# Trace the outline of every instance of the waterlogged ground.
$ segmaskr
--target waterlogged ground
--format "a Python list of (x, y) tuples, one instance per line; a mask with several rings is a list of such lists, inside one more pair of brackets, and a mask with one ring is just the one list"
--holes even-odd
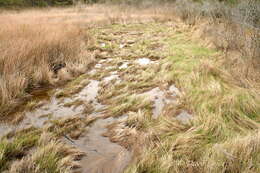
[[(36, 98), (29, 102), (22, 112), (16, 113), (23, 116), (19, 122), (14, 125), (6, 124), (1, 124), (0, 129), (0, 134), (3, 138), (12, 139), (16, 132), (32, 127), (53, 133), (58, 138), (66, 145), (71, 146), (83, 152), (84, 156), (77, 159), (79, 165), (70, 169), (74, 172), (103, 173), (113, 172), (114, 173), (121, 173), (134, 160), (137, 149), (142, 143), (135, 144), (135, 139), (137, 135), (136, 129), (145, 129), (147, 123), (157, 119), (163, 114), (166, 115), (177, 108), (176, 119), (181, 124), (189, 124), (192, 116), (186, 109), (180, 109), (181, 105), (179, 99), (183, 94), (167, 76), (172, 66), (167, 62), (167, 58), (170, 54), (168, 43), (169, 39), (176, 30), (175, 26), (171, 23), (146, 23), (144, 24), (112, 25), (91, 29), (91, 34), (96, 40), (92, 46), (87, 48), (95, 53), (96, 64), (83, 75), (67, 84), (63, 87), (42, 93), (45, 97)], [(13, 161), (21, 158), (12, 158), (6, 169), (11, 165)], [(34, 147), (30, 146), (25, 149), (29, 151)]]

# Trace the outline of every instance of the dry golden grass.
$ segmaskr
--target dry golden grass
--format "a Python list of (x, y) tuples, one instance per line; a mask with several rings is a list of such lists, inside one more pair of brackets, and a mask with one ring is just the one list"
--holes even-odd
[[(26, 13), (24, 14), (2, 14), (0, 17), (2, 27), (0, 29), (0, 51), (1, 55), (0, 62), (0, 101), (1, 113), (5, 113), (9, 105), (14, 104), (14, 99), (19, 98), (26, 95), (27, 91), (44, 86), (54, 85), (62, 81), (71, 79), (74, 76), (78, 75), (86, 70), (87, 66), (92, 60), (90, 54), (84, 51), (84, 47), (88, 42), (88, 35), (77, 25), (69, 24), (61, 21), (57, 23), (52, 23), (52, 20), (47, 16), (41, 17), (46, 12), (41, 10), (41, 13), (37, 12)], [(66, 67), (59, 71), (55, 70), (55, 67), (66, 64)]]
[(72, 172), (72, 168), (76, 168), (80, 166), (78, 162), (75, 160), (77, 160), (84, 155), (82, 152), (76, 149), (57, 140), (53, 140), (51, 135), (47, 133), (43, 133), (40, 138), (38, 144), (37, 148), (36, 146), (36, 151), (20, 160), (15, 161), (11, 165), (10, 172), (13, 173), (17, 173), (26, 172), (35, 173), (50, 172), (54, 173), (63, 172), (67, 173)]

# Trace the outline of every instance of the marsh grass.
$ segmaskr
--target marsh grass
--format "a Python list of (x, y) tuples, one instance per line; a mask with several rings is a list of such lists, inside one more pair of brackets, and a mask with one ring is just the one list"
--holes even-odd
[[(249, 76), (244, 73), (240, 74), (240, 65), (231, 64), (228, 57), (221, 51), (203, 46), (204, 42), (197, 38), (193, 37), (197, 28), (192, 27), (182, 23), (178, 23), (178, 27), (169, 29), (163, 26), (157, 28), (156, 25), (151, 24), (150, 29), (158, 32), (161, 30), (167, 31), (168, 35), (161, 38), (163, 44), (168, 48), (165, 53), (167, 58), (162, 60), (160, 65), (156, 66), (148, 70), (131, 68), (131, 67), (122, 72), (121, 77), (127, 81), (110, 87), (101, 89), (99, 100), (113, 106), (108, 108), (109, 116), (119, 116), (127, 112), (128, 118), (117, 124), (113, 124), (108, 135), (113, 141), (119, 143), (127, 148), (132, 148), (135, 152), (137, 161), (132, 163), (125, 172), (163, 172), (167, 173), (172, 172), (208, 172), (208, 170), (215, 172), (240, 172), (245, 171), (258, 172), (259, 168), (258, 164), (259, 160), (259, 142), (258, 142), (260, 105), (259, 92), (259, 84)], [(129, 99), (141, 89), (148, 88), (159, 83), (174, 84), (182, 91), (179, 105), (175, 105), (167, 110), (156, 120), (150, 118), (151, 112), (145, 107), (138, 107), (135, 103), (134, 99)], [(194, 117), (190, 124), (182, 124), (174, 117), (178, 114), (178, 110), (188, 109)], [(131, 57), (131, 51), (125, 54), (125, 59), (135, 59), (139, 53), (143, 56), (142, 51), (135, 52), (135, 56)], [(147, 49), (146, 44), (150, 45), (149, 41), (142, 44), (134, 43), (140, 49)], [(240, 62), (241, 56), (233, 58)], [(126, 30), (127, 26), (121, 29)], [(132, 109), (132, 106), (139, 109)], [(117, 25), (118, 30), (121, 25)], [(144, 35), (148, 30), (144, 30)], [(246, 156), (244, 160), (242, 154)]]
[(36, 129), (28, 129), (23, 131), (22, 131), (15, 135), (15, 136), (10, 142), (10, 139), (5, 138), (1, 139), (0, 146), (0, 171), (3, 171), (7, 169), (10, 165), (11, 161), (22, 158), (30, 148), (34, 147), (37, 143), (39, 139), (40, 135), (40, 131), (39, 131)]
[[(147, 25), (142, 24), (126, 25), (131, 22), (150, 21), (158, 21), (163, 22), (171, 20), (175, 17), (170, 8), (148, 9), (138, 12), (130, 8), (121, 13), (117, 13), (116, 7), (112, 7), (94, 8), (96, 16), (104, 10), (108, 15), (109, 20), (93, 22), (88, 28), (108, 24), (106, 32), (116, 31), (113, 35), (125, 33), (126, 29), (138, 31), (142, 38), (146, 32), (146, 39), (151, 39), (155, 35), (160, 40), (160, 44), (155, 44), (149, 41), (145, 41), (134, 43), (133, 49), (128, 52), (118, 51), (117, 43), (109, 44), (102, 50), (96, 45), (90, 45), (88, 50), (99, 49), (94, 57), (103, 58), (108, 55), (115, 55), (128, 60), (132, 60), (144, 56), (152, 57), (152, 50), (158, 46), (161, 56), (156, 54), (155, 59), (165, 58), (158, 67), (153, 66), (149, 71), (143, 69), (139, 71), (134, 68), (121, 76), (128, 81), (114, 86), (103, 85), (98, 99), (102, 103), (110, 104), (106, 110), (107, 116), (120, 116), (125, 113), (129, 113), (129, 118), (111, 127), (109, 136), (111, 140), (129, 148), (137, 145), (136, 159), (125, 172), (152, 172), (156, 173), (183, 172), (241, 172), (259, 172), (259, 127), (259, 121), (260, 108), (258, 71), (254, 63), (245, 57), (233, 57), (231, 62), (227, 51), (230, 44), (217, 46), (223, 52), (207, 48), (194, 38), (196, 28), (203, 32), (196, 21), (202, 21), (190, 14), (183, 19), (188, 21), (188, 26), (176, 20), (174, 24), (168, 23), (151, 24)], [(59, 82), (52, 78), (53, 72), (50, 64), (57, 63), (56, 59), (68, 62), (72, 65), (60, 70), (55, 79), (69, 80), (81, 70), (72, 71), (77, 63), (89, 64), (82, 59), (75, 58), (78, 48), (74, 49), (81, 37), (82, 32), (73, 32), (78, 30), (73, 26), (68, 32), (64, 29), (66, 25), (59, 25), (51, 28), (49, 24), (44, 26), (47, 32), (39, 33), (39, 40), (30, 37), (31, 27), (23, 27), (26, 29), (13, 32), (14, 33), (26, 32), (29, 40), (24, 47), (18, 44), (12, 39), (15, 50), (25, 50), (26, 56), (20, 56), (20, 52), (2, 54), (16, 59), (14, 67), (12, 59), (0, 60), (0, 65), (5, 71), (0, 74), (4, 77), (1, 82), (2, 103), (5, 108), (13, 98), (23, 97), (25, 88), (31, 88)], [(63, 144), (48, 137), (37, 145), (37, 151), (12, 165), (11, 169), (14, 173), (23, 170), (27, 172), (56, 172), (60, 170), (65, 172), (70, 168), (77, 165), (72, 160), (78, 157), (79, 152), (73, 152)], [(161, 83), (174, 84), (183, 91), (180, 97), (180, 107), (187, 109), (193, 114), (193, 119), (190, 124), (182, 124), (175, 119), (178, 110), (167, 111), (156, 120), (151, 119), (152, 109), (150, 101), (137, 96), (137, 94), (150, 87), (161, 85)], [(79, 133), (70, 135), (77, 137), (88, 123), (78, 119), (70, 119), (53, 122), (54, 126), (50, 127), (49, 131), (58, 136), (74, 131)], [(0, 146), (4, 156), (10, 151), (16, 155), (16, 151), (23, 151), (20, 144), (16, 146), (16, 142), (11, 142), (4, 140)], [(27, 55), (41, 55), (42, 51), (48, 54), (38, 62), (38, 58), (34, 56), (27, 61)], [(2, 157), (5, 167), (17, 157)], [(8, 42), (13, 36), (0, 34), (2, 40)], [(107, 71), (91, 77), (101, 79), (107, 75)], [(112, 39), (112, 34), (106, 34), (100, 39), (107, 41)], [(81, 83), (74, 84), (71, 91), (76, 93), (83, 88), (74, 87)], [(120, 14), (131, 12), (135, 15), (126, 15), (120, 18)], [(68, 96), (70, 91), (66, 94), (61, 93), (58, 97)], [(12, 52), (12, 48), (7, 50), (7, 46), (0, 49)], [(46, 34), (58, 30), (60, 34)], [(165, 49), (160, 50), (161, 44), (166, 45)], [(57, 56), (64, 50), (64, 57)], [(34, 53), (40, 46), (40, 53)], [(29, 165), (38, 165), (37, 169)], [(116, 13), (108, 14), (113, 9)], [(94, 34), (101, 34), (96, 29)], [(14, 34), (16, 38), (24, 37)], [(102, 55), (102, 51), (110, 52)], [(45, 46), (41, 47), (42, 39)], [(24, 138), (30, 145), (30, 140)], [(21, 57), (21, 62), (16, 57)], [(122, 5), (119, 9), (124, 9)], [(18, 39), (17, 43), (22, 43)], [(50, 42), (51, 48), (48, 47)], [(32, 77), (28, 78), (32, 73)]]
[(87, 126), (92, 124), (96, 119), (94, 118), (85, 118), (75, 117), (72, 117), (68, 118), (63, 118), (59, 120), (53, 120), (51, 121), (52, 125), (47, 128), (48, 131), (52, 133), (56, 136), (58, 137), (67, 136), (71, 137), (73, 139), (78, 139), (86, 130)]
[(43, 133), (40, 137), (40, 138), (34, 152), (20, 160), (18, 160), (11, 165), (10, 172), (15, 173), (26, 172), (39, 173), (44, 172), (48, 172), (59, 173), (60, 171), (67, 172), (71, 172), (72, 168), (76, 168), (80, 166), (79, 165), (76, 161), (77, 160), (84, 155), (84, 154), (76, 149), (61, 142), (57, 140), (54, 140), (52, 136), (48, 133)]
[[(259, 91), (257, 85), (253, 85), (249, 88), (242, 87), (241, 82), (232, 76), (230, 69), (223, 65), (225, 58), (222, 53), (215, 50), (202, 47), (199, 42), (191, 38), (192, 32), (181, 32), (177, 31), (167, 41), (170, 46), (170, 50), (173, 54), (168, 56), (167, 63), (172, 63), (166, 75), (165, 80), (176, 83), (185, 93), (181, 98), (183, 105), (194, 113), (194, 119), (190, 125), (186, 126), (181, 125), (174, 118), (175, 115), (168, 115), (158, 119), (153, 125), (150, 130), (153, 136), (159, 139), (153, 141), (141, 155), (139, 159), (139, 163), (134, 164), (125, 172), (180, 172), (184, 171), (199, 172), (208, 172), (209, 169), (213, 172), (224, 172), (222, 171), (234, 172), (247, 171), (258, 172), (260, 168), (257, 163), (259, 162), (259, 154), (255, 154), (259, 149), (260, 143), (256, 140), (258, 139), (259, 127), (260, 102), (259, 95), (254, 91)], [(248, 156), (244, 159), (242, 155)]]
[(1, 43), (0, 50), (1, 54), (0, 63), (0, 98), (1, 114), (4, 115), (8, 113), (11, 105), (13, 106), (18, 103), (16, 99), (26, 96), (31, 91), (36, 88), (47, 87), (51, 85), (56, 85), (60, 82), (72, 79), (72, 77), (78, 75), (86, 70), (87, 65), (91, 62), (90, 57), (83, 51), (82, 46), (87, 43), (87, 33), (82, 31), (78, 26), (64, 23), (52, 24), (52, 22), (41, 16), (33, 18), (29, 16), (24, 17), (24, 15), (19, 16), (14, 14), (12, 15), (1, 14), (0, 18), (4, 27), (1, 27), (0, 32)]
[(152, 108), (151, 104), (152, 105), (150, 100), (144, 98), (144, 97), (132, 94), (122, 94), (118, 96), (111, 100), (111, 103), (107, 109), (107, 116), (111, 116), (115, 117), (120, 116), (130, 111), (137, 111), (140, 109), (144, 109), (151, 110)]
[(87, 86), (90, 82), (88, 78), (88, 75), (84, 74), (80, 76), (75, 79), (74, 79), (69, 82), (61, 89), (57, 92), (55, 93), (55, 97), (58, 98), (71, 97), (76, 94), (80, 92), (83, 88)]

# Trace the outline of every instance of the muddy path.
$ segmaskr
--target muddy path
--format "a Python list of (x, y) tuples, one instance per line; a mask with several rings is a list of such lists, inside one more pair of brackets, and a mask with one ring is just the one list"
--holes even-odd
[[(96, 52), (96, 64), (84, 74), (63, 87), (44, 93), (47, 97), (31, 101), (23, 111), (24, 119), (16, 125), (2, 124), (0, 128), (1, 137), (9, 133), (21, 130), (32, 126), (38, 128), (46, 129), (58, 134), (65, 143), (74, 147), (84, 152), (85, 156), (79, 160), (81, 168), (73, 169), (73, 172), (104, 173), (122, 173), (133, 158), (132, 144), (130, 139), (125, 134), (125, 129), (129, 130), (136, 125), (131, 125), (133, 118), (131, 115), (140, 111), (145, 113), (150, 119), (156, 119), (172, 107), (178, 104), (178, 99), (182, 92), (172, 83), (166, 82), (163, 77), (166, 69), (165, 60), (167, 56), (168, 48), (164, 42), (168, 37), (167, 31), (171, 31), (173, 29), (171, 25), (156, 23), (147, 23), (147, 24), (113, 25), (92, 29), (91, 31), (96, 40), (92, 47), (87, 48)], [(192, 117), (188, 112), (183, 110), (175, 118), (184, 124), (189, 122)], [(121, 129), (116, 129), (118, 133), (113, 133), (113, 124), (122, 124)], [(119, 130), (122, 135), (119, 135)]]

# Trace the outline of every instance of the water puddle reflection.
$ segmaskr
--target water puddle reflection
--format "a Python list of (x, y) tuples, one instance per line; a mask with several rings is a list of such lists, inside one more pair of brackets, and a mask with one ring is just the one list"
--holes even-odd
[(123, 147), (117, 144), (110, 141), (108, 137), (104, 137), (103, 134), (107, 131), (106, 126), (116, 121), (114, 118), (108, 118), (106, 119), (100, 119), (95, 122), (90, 128), (86, 136), (81, 138), (75, 142), (80, 149), (86, 153), (86, 157), (84, 157), (81, 161), (82, 168), (80, 170), (81, 172), (94, 173), (121, 173), (126, 167), (129, 163), (131, 159), (131, 155), (129, 151), (128, 151)]
[(142, 66), (145, 66), (149, 64), (154, 63), (153, 61), (152, 61), (148, 58), (140, 58), (136, 60), (136, 63)]

